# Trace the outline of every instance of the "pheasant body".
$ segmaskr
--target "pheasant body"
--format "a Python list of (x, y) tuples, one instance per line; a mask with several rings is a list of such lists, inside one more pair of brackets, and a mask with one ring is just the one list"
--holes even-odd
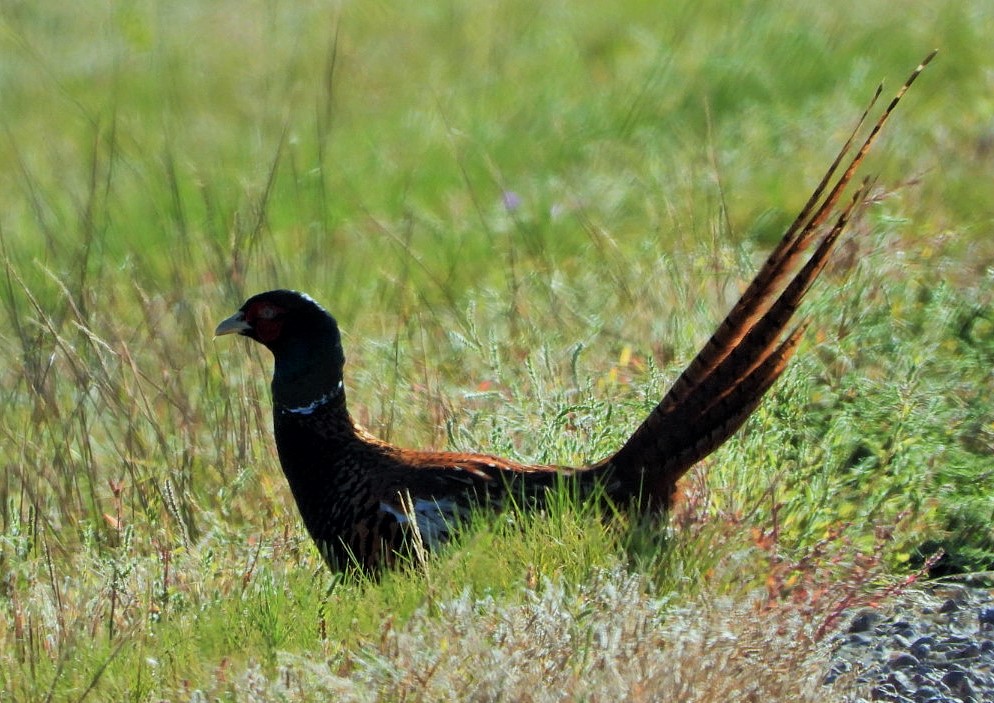
[(306, 526), (324, 557), (335, 569), (354, 564), (365, 569), (390, 562), (410, 544), (412, 528), (417, 527), (417, 537), (429, 550), (445, 541), (452, 526), (469, 511), (470, 503), (490, 498), (490, 485), (500, 474), (500, 465), (490, 458), (442, 454), (406, 452), (370, 437), (351, 421), (340, 395), (304, 411), (275, 406), (274, 427), (279, 458)]
[(539, 503), (545, 492), (565, 470), (552, 467), (526, 466), (483, 454), (404, 450), (374, 438), (353, 422), (346, 408), (342, 386), (333, 393), (321, 395), (316, 401), (296, 408), (274, 405), (274, 431), (280, 461), (306, 526), (325, 560), (335, 569), (356, 566), (365, 570), (392, 563), (416, 544), (430, 551), (448, 540), (451, 530), (477, 507), (501, 509), (508, 499)]
[(432, 550), (447, 540), (454, 526), (477, 508), (499, 510), (511, 503), (527, 506), (540, 505), (548, 489), (571, 480), (583, 495), (595, 491), (616, 503), (638, 502), (646, 507), (665, 509), (671, 505), (679, 477), (736, 432), (780, 375), (800, 342), (805, 324), (789, 328), (801, 300), (826, 263), (834, 245), (867, 194), (870, 185), (863, 181), (846, 204), (837, 209), (843, 191), (897, 102), (934, 54), (919, 66), (879, 118), (841, 175), (832, 183), (832, 179), (853, 144), (862, 119), (792, 225), (726, 318), (656, 407), (620, 450), (600, 461), (584, 467), (531, 466), (483, 454), (405, 450), (374, 438), (353, 421), (347, 409), (343, 372), (345, 360), (337, 321), (309, 296), (290, 290), (275, 290), (253, 296), (217, 327), (216, 335), (237, 333), (264, 344), (275, 359), (272, 384), (274, 431), (280, 462), (305, 524), (325, 560), (333, 568), (371, 570), (391, 564), (413, 550)]

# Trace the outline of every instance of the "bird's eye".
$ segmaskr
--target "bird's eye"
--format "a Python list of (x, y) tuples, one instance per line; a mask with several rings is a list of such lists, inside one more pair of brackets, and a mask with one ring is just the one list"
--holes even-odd
[(270, 305), (263, 305), (258, 311), (257, 315), (259, 319), (266, 320), (271, 320), (278, 316), (279, 310), (277, 307)]

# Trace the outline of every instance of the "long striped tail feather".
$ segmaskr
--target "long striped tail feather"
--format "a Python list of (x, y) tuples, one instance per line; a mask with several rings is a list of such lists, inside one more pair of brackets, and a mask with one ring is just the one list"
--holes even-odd
[(855, 142), (882, 91), (880, 87), (807, 202), (735, 305), (648, 417), (619, 450), (596, 466), (611, 466), (620, 485), (635, 486), (650, 504), (669, 508), (675, 494), (677, 481), (689, 468), (723, 444), (741, 426), (786, 367), (800, 341), (806, 322), (785, 333), (800, 303), (829, 260), (838, 239), (867, 199), (871, 182), (864, 180), (829, 226), (842, 195), (901, 98), (934, 56), (935, 50), (923, 60), (884, 109), (835, 183), (829, 187)]

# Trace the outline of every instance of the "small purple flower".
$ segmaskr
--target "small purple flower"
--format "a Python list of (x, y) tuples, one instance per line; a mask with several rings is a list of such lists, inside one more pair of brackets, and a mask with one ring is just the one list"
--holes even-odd
[(502, 199), (503, 204), (508, 211), (512, 212), (516, 210), (521, 206), (522, 202), (520, 195), (513, 191), (508, 190), (503, 192)]

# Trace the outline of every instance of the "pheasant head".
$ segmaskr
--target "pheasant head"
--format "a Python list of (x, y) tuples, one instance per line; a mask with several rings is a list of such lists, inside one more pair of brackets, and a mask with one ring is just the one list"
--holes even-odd
[(315, 301), (305, 294), (290, 290), (273, 290), (255, 295), (248, 299), (235, 314), (221, 322), (215, 330), (215, 335), (238, 334), (259, 342), (272, 352), (275, 362), (272, 383), (273, 401), (278, 408), (302, 408), (343, 393), (343, 369), (345, 360), (339, 328), (335, 319)]

